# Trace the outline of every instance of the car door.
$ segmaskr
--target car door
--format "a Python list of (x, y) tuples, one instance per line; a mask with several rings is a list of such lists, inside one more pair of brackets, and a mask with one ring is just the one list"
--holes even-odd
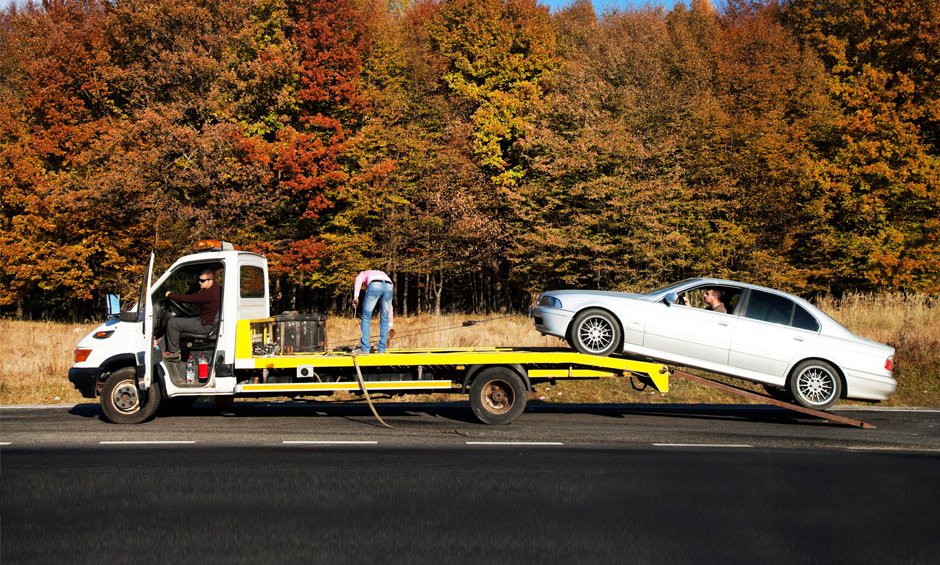
[(819, 323), (802, 307), (786, 296), (753, 289), (748, 296), (731, 341), (729, 363), (733, 367), (744, 369), (778, 377), (784, 377), (791, 361), (812, 345), (819, 337)]
[[(678, 355), (697, 360), (727, 365), (732, 335), (737, 323), (737, 316), (730, 314), (706, 310), (699, 304), (694, 302), (687, 305), (677, 303), (669, 304), (660, 302), (654, 304), (650, 310), (644, 334), (644, 347), (666, 352), (670, 358)], [(683, 295), (703, 292), (706, 287), (702, 286), (685, 291)]]

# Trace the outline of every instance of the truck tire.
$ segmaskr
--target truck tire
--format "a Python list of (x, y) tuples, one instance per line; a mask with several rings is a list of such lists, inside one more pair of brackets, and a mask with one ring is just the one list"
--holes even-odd
[(830, 363), (820, 360), (810, 359), (799, 363), (792, 371), (788, 380), (788, 389), (794, 400), (802, 406), (813, 409), (824, 410), (835, 404), (841, 396), (842, 390), (842, 382), (839, 373)]
[(107, 379), (103, 387), (100, 401), (105, 418), (112, 423), (121, 424), (135, 424), (143, 422), (153, 417), (160, 405), (161, 395), (159, 383), (154, 382), (148, 391), (140, 391), (137, 386), (136, 371), (134, 367), (126, 367), (113, 372)]
[(527, 402), (527, 393), (524, 382), (516, 372), (506, 367), (492, 367), (481, 371), (474, 380), (470, 389), (470, 405), (475, 416), (484, 424), (503, 425), (511, 423), (523, 413)]
[(608, 356), (613, 353), (621, 346), (622, 334), (619, 323), (615, 317), (607, 311), (595, 308), (591, 308), (578, 313), (572, 322), (569, 335), (572, 344), (578, 352), (591, 355)]

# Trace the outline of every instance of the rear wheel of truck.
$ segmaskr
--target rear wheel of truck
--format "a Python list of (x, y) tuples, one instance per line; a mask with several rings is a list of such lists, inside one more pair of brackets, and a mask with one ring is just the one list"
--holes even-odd
[(527, 400), (527, 393), (525, 385), (519, 375), (514, 371), (505, 367), (492, 367), (482, 371), (473, 381), (470, 391), (470, 405), (475, 416), (483, 423), (499, 425), (512, 423), (524, 410)]
[(106, 419), (112, 423), (121, 424), (136, 424), (146, 421), (155, 414), (160, 405), (161, 395), (159, 384), (154, 382), (148, 391), (138, 390), (135, 367), (126, 367), (113, 372), (106, 380), (101, 393), (101, 405)]

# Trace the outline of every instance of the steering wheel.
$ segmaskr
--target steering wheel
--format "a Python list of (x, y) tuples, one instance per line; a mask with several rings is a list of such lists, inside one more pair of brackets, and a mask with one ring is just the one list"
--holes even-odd
[(169, 308), (167, 308), (178, 316), (185, 317), (195, 317), (200, 313), (196, 309), (195, 305), (178, 301), (167, 297), (163, 299)]

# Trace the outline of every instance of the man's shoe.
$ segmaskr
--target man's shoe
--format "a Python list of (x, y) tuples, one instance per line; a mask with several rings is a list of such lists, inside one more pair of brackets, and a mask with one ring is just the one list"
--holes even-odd
[(165, 351), (163, 354), (163, 359), (167, 361), (181, 361), (181, 354), (178, 352), (173, 352)]
[(369, 355), (370, 353), (370, 351), (369, 350), (357, 349), (353, 352), (357, 355)]

